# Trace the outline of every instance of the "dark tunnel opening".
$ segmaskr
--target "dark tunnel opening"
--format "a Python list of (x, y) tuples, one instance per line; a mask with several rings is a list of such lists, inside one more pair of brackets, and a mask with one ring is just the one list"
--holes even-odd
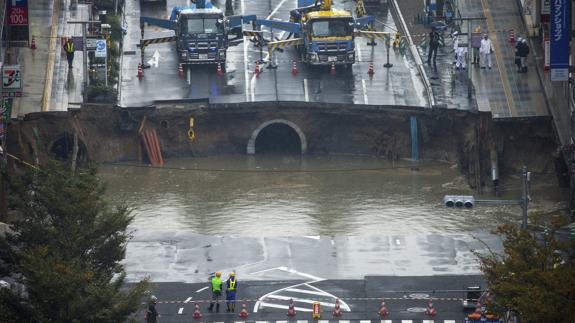
[(302, 150), (300, 137), (294, 129), (288, 125), (281, 123), (273, 123), (261, 130), (256, 139), (255, 144), (255, 152), (258, 154), (288, 154), (292, 155), (295, 154), (300, 155)]
[[(51, 152), (55, 159), (62, 161), (67, 161), (71, 160), (74, 144), (74, 138), (72, 134), (65, 133), (58, 139), (52, 144)], [(81, 140), (78, 140), (78, 150), (77, 161), (79, 165), (87, 162), (86, 148)]]

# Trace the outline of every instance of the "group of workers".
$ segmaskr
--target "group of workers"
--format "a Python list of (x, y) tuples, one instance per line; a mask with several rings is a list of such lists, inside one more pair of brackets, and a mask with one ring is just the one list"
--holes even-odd
[[(215, 311), (219, 313), (220, 304), (220, 300), (223, 290), (223, 283), (221, 279), (221, 272), (216, 272), (210, 280), (210, 286), (212, 295), (208, 311), (212, 313), (215, 305)], [(237, 286), (237, 280), (234, 272), (230, 272), (229, 277), (225, 282), (227, 312), (235, 312), (235, 306)], [(145, 314), (146, 322), (149, 323), (157, 323), (158, 321), (159, 314), (156, 309), (157, 297), (152, 295), (150, 298), (147, 310)]]
[[(482, 35), (480, 27), (476, 27), (471, 34), (470, 41), (470, 45), (473, 51), (471, 54), (471, 63), (483, 69), (492, 69), (492, 54), (494, 51), (494, 46), (487, 33)], [(459, 34), (457, 31), (452, 34), (454, 56), (453, 63), (457, 70), (466, 69), (467, 65), (466, 57), (468, 53), (468, 49), (467, 44), (463, 44), (459, 42)], [(518, 67), (518, 72), (526, 73), (527, 69), (527, 62), (526, 58), (529, 53), (529, 48), (526, 39), (519, 38), (516, 47), (516, 57), (515, 62)], [(436, 30), (432, 30), (429, 35), (428, 64), (435, 63), (437, 52), (440, 42), (440, 33)]]

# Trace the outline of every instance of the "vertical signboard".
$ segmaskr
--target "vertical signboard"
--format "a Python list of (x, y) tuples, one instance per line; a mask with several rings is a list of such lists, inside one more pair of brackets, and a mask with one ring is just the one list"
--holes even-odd
[(568, 10), (570, 0), (552, 0), (551, 5), (550, 22), (551, 26), (550, 39), (550, 55), (551, 81), (567, 81), (569, 76), (569, 46), (570, 36), (569, 27), (570, 13)]
[(28, 0), (7, 0), (6, 7), (6, 13), (4, 22), (7, 27), (8, 32), (7, 33), (9, 41), (23, 41), (28, 42), (29, 38), (29, 23), (28, 4)]
[(13, 65), (11, 66), (3, 66), (1, 70), (2, 72), (2, 97), (22, 97), (22, 83), (20, 67), (19, 65)]

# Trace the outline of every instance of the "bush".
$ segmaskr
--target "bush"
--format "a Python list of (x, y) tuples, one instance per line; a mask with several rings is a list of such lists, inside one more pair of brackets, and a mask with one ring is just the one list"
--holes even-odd
[(118, 93), (114, 87), (110, 86), (106, 87), (103, 83), (99, 82), (89, 86), (87, 90), (87, 94), (88, 102), (97, 103), (115, 103), (117, 99)]

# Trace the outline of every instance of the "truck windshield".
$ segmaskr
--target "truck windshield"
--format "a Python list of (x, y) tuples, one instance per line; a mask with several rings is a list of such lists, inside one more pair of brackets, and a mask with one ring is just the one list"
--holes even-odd
[(214, 18), (205, 18), (203, 19), (187, 19), (185, 22), (185, 29), (189, 34), (208, 33), (220, 33), (223, 26), (218, 23), (218, 19)]
[(350, 28), (346, 20), (324, 20), (322, 21), (317, 21), (312, 23), (312, 36), (319, 37), (335, 37), (350, 36), (350, 31), (349, 33)]

